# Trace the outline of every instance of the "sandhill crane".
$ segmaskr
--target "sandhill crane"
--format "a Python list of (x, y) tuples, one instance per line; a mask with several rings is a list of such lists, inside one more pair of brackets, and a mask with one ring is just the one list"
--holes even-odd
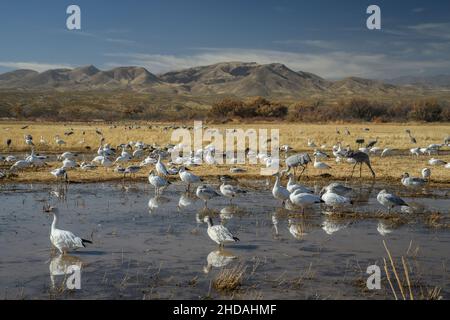
[(358, 151), (356, 152), (352, 151), (348, 151), (346, 155), (347, 158), (353, 160), (355, 163), (352, 172), (351, 177), (352, 179), (355, 168), (357, 164), (360, 164), (360, 178), (362, 175), (362, 164), (364, 163), (367, 165), (371, 172), (373, 177), (375, 178), (375, 173), (371, 166), (369, 155), (363, 152)]
[(359, 147), (360, 147), (365, 143), (365, 139), (361, 138), (357, 138), (355, 141), (358, 146)]
[(375, 143), (376, 145), (378, 141), (378, 137), (377, 136), (376, 140), (369, 141), (367, 145), (366, 144), (366, 148), (370, 149), (371, 148), (375, 146)]
[(302, 167), (302, 171), (300, 174), (300, 178), (306, 169), (309, 162), (311, 162), (311, 159), (308, 153), (301, 153), (288, 157), (285, 161), (286, 165), (288, 169), (289, 172), (291, 170), (289, 169), (294, 169), (294, 176), (295, 174), (295, 170), (298, 166)]
[(417, 143), (417, 139), (416, 141), (415, 137), (413, 137), (411, 131), (408, 129), (404, 131), (408, 134), (408, 135), (410, 139), (410, 141), (412, 144), (416, 144)]

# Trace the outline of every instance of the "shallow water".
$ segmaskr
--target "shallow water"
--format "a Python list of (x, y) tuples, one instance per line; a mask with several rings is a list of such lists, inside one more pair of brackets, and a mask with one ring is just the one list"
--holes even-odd
[[(382, 290), (368, 291), (365, 287), (367, 266), (375, 264), (383, 267), (383, 257), (387, 257), (382, 241), (386, 241), (400, 268), (400, 255), (408, 259), (415, 293), (436, 286), (442, 288), (441, 295), (448, 300), (450, 291), (450, 280), (448, 268), (450, 256), (450, 228), (432, 228), (421, 217), (430, 212), (440, 212), (444, 218), (448, 218), (450, 205), (449, 190), (428, 190), (414, 193), (404, 188), (395, 191), (414, 207), (417, 213), (405, 216), (400, 223), (372, 218), (382, 210), (374, 197), (385, 185), (353, 185), (355, 204), (349, 212), (361, 214), (357, 219), (337, 219), (324, 214), (320, 207), (305, 212), (284, 210), (279, 201), (274, 200), (265, 181), (243, 181), (242, 186), (256, 185), (253, 190), (235, 200), (232, 207), (226, 198), (213, 199), (208, 205), (210, 209), (205, 211), (202, 202), (192, 198), (189, 206), (178, 207), (180, 198), (184, 193), (184, 185), (171, 185), (156, 201), (151, 187), (142, 183), (106, 183), (69, 185), (66, 191), (55, 186), (36, 184), (0, 186), (0, 298), (21, 299), (65, 298), (70, 299), (94, 298), (159, 299), (241, 298), (258, 299), (378, 299), (393, 298), (383, 270)], [(60, 226), (88, 239), (93, 239), (94, 244), (62, 258), (51, 252), (49, 237), (51, 217), (41, 209), (47, 203), (58, 206), (61, 217)], [(215, 223), (222, 221), (242, 242), (226, 246), (224, 253), (207, 237), (206, 225), (200, 222), (205, 215), (211, 215)], [(211, 284), (223, 267), (230, 268), (240, 265), (246, 268), (240, 289), (231, 293), (218, 293)], [(51, 275), (58, 267), (81, 264), (81, 291), (57, 290), (64, 287), (65, 275)]]

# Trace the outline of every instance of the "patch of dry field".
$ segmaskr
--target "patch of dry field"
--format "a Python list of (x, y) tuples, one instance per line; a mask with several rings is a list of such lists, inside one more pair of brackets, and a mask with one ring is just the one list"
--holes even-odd
[[(52, 123), (12, 123), (0, 122), (1, 143), (0, 154), (6, 155), (12, 152), (27, 152), (31, 149), (24, 143), (24, 134), (31, 134), (34, 138), (37, 152), (44, 154), (53, 153), (61, 153), (65, 151), (86, 152), (87, 145), (92, 149), (89, 153), (96, 152), (101, 138), (95, 131), (101, 131), (107, 142), (114, 146), (131, 141), (142, 141), (148, 144), (156, 143), (163, 146), (169, 143), (175, 143), (179, 141), (171, 141), (171, 129), (165, 130), (169, 123), (117, 123), (113, 124), (83, 123), (58, 124)], [(419, 146), (424, 147), (434, 143), (443, 143), (445, 137), (450, 134), (450, 124), (323, 124), (261, 123), (241, 124), (233, 123), (224, 125), (207, 125), (208, 128), (216, 128), (222, 131), (226, 129), (280, 129), (280, 145), (288, 144), (296, 151), (308, 151), (311, 155), (314, 149), (307, 146), (308, 139), (312, 139), (318, 146), (326, 145), (325, 150), (330, 153), (331, 147), (339, 141), (356, 149), (355, 139), (363, 137), (366, 141), (378, 139), (377, 147), (397, 149), (399, 153), (407, 154), (410, 148)], [(401, 173), (408, 172), (414, 176), (420, 176), (421, 169), (428, 166), (428, 155), (415, 158), (408, 155), (398, 155), (385, 158), (372, 155), (371, 160), (378, 180), (399, 181)], [(82, 172), (76, 169), (68, 174), (72, 182), (86, 182), (122, 179), (122, 176), (102, 168), (92, 172)], [(337, 179), (345, 179), (351, 174), (352, 164), (336, 164), (333, 159), (325, 161), (333, 168), (327, 172), (316, 170), (311, 165), (307, 172), (308, 179), (321, 179), (322, 173), (328, 173)], [(19, 174), (13, 180), (17, 182), (49, 182), (55, 180), (48, 172), (54, 168), (58, 167), (61, 163), (49, 163), (49, 167), (37, 170), (31, 169)], [(217, 166), (203, 166), (192, 169), (197, 174), (207, 177), (213, 177), (219, 174), (229, 174), (230, 165)], [(432, 167), (432, 183), (450, 184), (450, 170), (443, 167)], [(240, 166), (247, 169), (246, 173), (235, 175), (244, 178), (260, 177), (260, 166)], [(133, 178), (137, 180), (145, 179), (151, 169), (147, 167)], [(438, 158), (450, 162), (450, 155), (448, 146)], [(54, 135), (59, 135), (67, 144), (59, 148), (55, 143)], [(417, 145), (411, 144), (410, 139), (404, 131), (409, 128), (417, 141)], [(363, 167), (363, 177), (367, 180), (370, 176), (368, 170)], [(11, 149), (7, 150), (6, 139), (12, 139)], [(74, 134), (65, 137), (64, 133), (73, 130)], [(352, 135), (343, 134), (346, 127)], [(40, 144), (41, 136), (48, 144)], [(194, 124), (190, 122), (184, 125), (191, 126)], [(85, 155), (87, 160), (92, 156)], [(364, 132), (363, 128), (370, 128)], [(360, 173), (355, 171), (357, 177)], [(341, 133), (337, 134), (336, 129)], [(130, 125), (135, 127), (130, 129)]]

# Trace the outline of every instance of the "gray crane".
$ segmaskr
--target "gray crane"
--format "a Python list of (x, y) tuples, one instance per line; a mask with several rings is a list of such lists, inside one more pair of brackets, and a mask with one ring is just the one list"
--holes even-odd
[(346, 157), (354, 160), (355, 164), (352, 171), (351, 177), (352, 179), (354, 172), (355, 168), (359, 163), (360, 167), (360, 178), (362, 175), (362, 164), (364, 163), (367, 165), (371, 172), (373, 177), (375, 178), (375, 173), (371, 166), (369, 155), (363, 152), (357, 151), (351, 151), (351, 150), (347, 152)]
[(416, 138), (412, 136), (412, 134), (410, 130), (408, 129), (405, 130), (405, 131), (408, 135), (410, 139), (410, 141), (412, 144), (416, 144), (417, 142)]
[(301, 172), (299, 177), (301, 177), (305, 170), (306, 170), (308, 163), (312, 162), (310, 157), (308, 153), (298, 153), (300, 154), (293, 155), (287, 158), (285, 161), (287, 168), (289, 172), (292, 168), (294, 171), (294, 176), (295, 174), (295, 170), (298, 166), (302, 167), (302, 172)]

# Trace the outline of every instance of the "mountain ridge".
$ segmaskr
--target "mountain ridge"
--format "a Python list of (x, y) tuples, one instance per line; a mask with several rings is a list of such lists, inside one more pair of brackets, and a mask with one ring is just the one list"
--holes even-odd
[(174, 94), (180, 94), (198, 96), (233, 95), (239, 97), (256, 96), (294, 98), (310, 96), (319, 96), (324, 94), (344, 96), (353, 95), (388, 94), (394, 94), (412, 89), (384, 81), (367, 79), (355, 77), (349, 77), (339, 80), (327, 80), (315, 74), (303, 71), (294, 71), (281, 63), (261, 64), (253, 62), (245, 62), (223, 62), (205, 66), (200, 66), (162, 73), (157, 75), (150, 72), (145, 68), (136, 66), (126, 66), (118, 67), (108, 70), (101, 70), (92, 65), (82, 66), (72, 69), (54, 69), (38, 72), (31, 70), (17, 70), (0, 74), (0, 89), (16, 90), (48, 90), (69, 91), (116, 90), (120, 89), (140, 92)]

